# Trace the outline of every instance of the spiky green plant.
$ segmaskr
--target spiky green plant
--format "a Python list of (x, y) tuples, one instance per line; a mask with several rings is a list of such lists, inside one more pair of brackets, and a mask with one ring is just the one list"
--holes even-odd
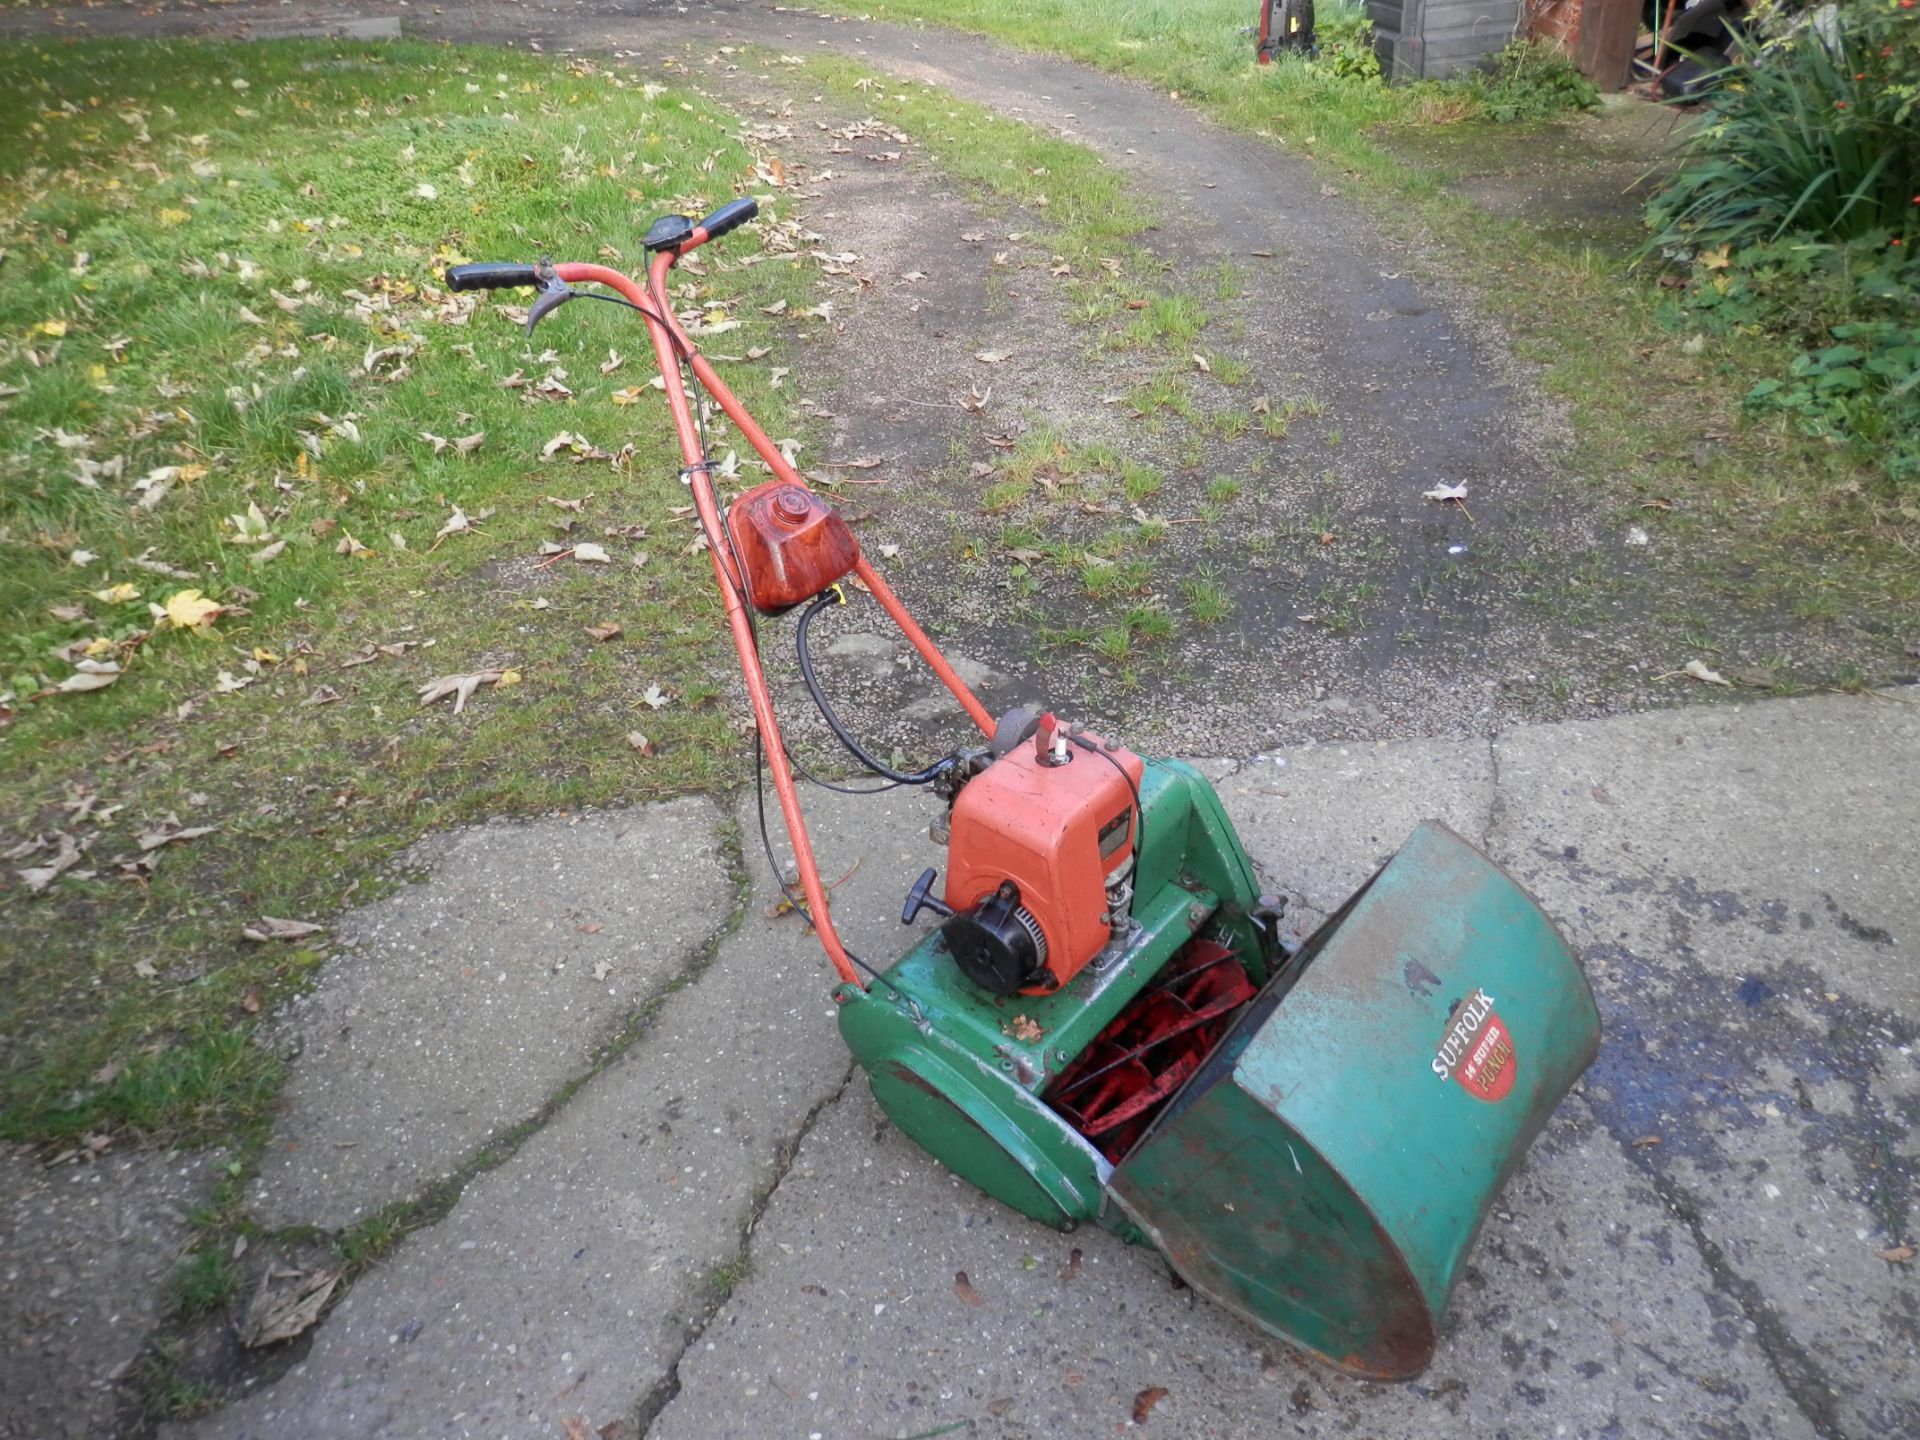
[(1844, 242), (1883, 231), (1904, 245), (1920, 230), (1915, 181), (1920, 175), (1920, 117), (1914, 109), (1920, 62), (1920, 23), (1898, 0), (1856, 0), (1840, 9), (1832, 27), (1806, 23), (1761, 48), (1751, 64), (1727, 74), (1707, 120), (1686, 145), (1679, 170), (1648, 204), (1652, 251), (1767, 243), (1791, 232)]

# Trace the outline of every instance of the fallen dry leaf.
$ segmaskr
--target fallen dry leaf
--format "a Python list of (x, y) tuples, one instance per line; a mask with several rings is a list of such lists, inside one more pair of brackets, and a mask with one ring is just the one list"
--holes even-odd
[(546, 459), (563, 452), (576, 463), (594, 460), (613, 460), (615, 455), (595, 445), (586, 436), (570, 431), (562, 431), (547, 441), (540, 450), (541, 458)]
[(116, 682), (122, 672), (118, 662), (83, 659), (76, 662), (76, 673), (65, 678), (54, 689), (60, 693), (81, 693), (102, 689)]
[(56, 855), (45, 865), (21, 869), (16, 872), (27, 885), (31, 893), (41, 894), (63, 873), (77, 864), (81, 857), (81, 850), (74, 838), (62, 832), (58, 837), (58, 849)]
[(259, 943), (281, 940), (299, 939), (318, 932), (326, 928), (318, 923), (264, 916), (242, 929), (243, 938)]
[(969, 1305), (978, 1307), (984, 1304), (983, 1298), (974, 1287), (965, 1271), (960, 1271), (955, 1274), (954, 1289), (959, 1299)]
[(1455, 485), (1441, 484), (1422, 492), (1423, 497), (1436, 502), (1462, 501), (1466, 498), (1467, 488), (1465, 484)]
[(650, 684), (640, 698), (652, 709), (659, 709), (670, 703), (671, 697), (666, 694), (658, 684)]
[(1912, 1244), (1901, 1244), (1877, 1251), (1879, 1258), (1890, 1263), (1904, 1264), (1913, 1260), (1917, 1252)]
[(138, 843), (143, 851), (151, 851), (172, 843), (194, 839), (214, 832), (218, 827), (214, 825), (183, 827), (174, 813), (170, 812), (154, 826), (140, 835)]
[(164, 615), (176, 628), (206, 633), (224, 607), (208, 599), (198, 589), (185, 589), (172, 594), (164, 601)]
[(603, 564), (610, 563), (610, 557), (607, 551), (597, 543), (587, 542), (572, 547), (573, 558), (580, 562)]
[(239, 1327), (241, 1343), (248, 1348), (258, 1348), (297, 1336), (316, 1323), (344, 1273), (336, 1267), (307, 1270), (268, 1267)]
[(627, 732), (625, 737), (628, 744), (643, 757), (652, 755), (654, 750), (653, 744), (645, 734), (636, 730)]
[(1157, 1404), (1170, 1393), (1165, 1387), (1155, 1386), (1144, 1389), (1137, 1394), (1133, 1402), (1131, 1414), (1134, 1424), (1143, 1424)]
[(595, 640), (604, 642), (618, 637), (623, 633), (620, 625), (613, 622), (609, 622), (598, 625), (591, 625), (584, 627), (586, 633)]
[(452, 535), (471, 532), (477, 528), (478, 524), (491, 516), (495, 512), (490, 508), (470, 517), (457, 504), (452, 507), (451, 516), (436, 533), (431, 549), (437, 549), (441, 542)]
[(501, 670), (488, 670), (479, 672), (443, 676), (420, 688), (420, 703), (422, 708), (450, 695), (454, 697), (453, 712), (457, 714), (462, 712), (465, 705), (479, 687), (484, 684), (499, 685), (509, 672)]
[(1038, 1023), (1024, 1014), (1015, 1016), (1004, 1028), (1006, 1033), (1015, 1039), (1025, 1043), (1032, 1043), (1041, 1039), (1047, 1033)]
[(1683, 673), (1703, 683), (1721, 686), (1731, 687), (1731, 682), (1718, 672), (1712, 669), (1698, 659), (1688, 661), (1683, 668)]
[(983, 350), (974, 354), (973, 358), (978, 362), (989, 365), (997, 365), (1005, 362), (1011, 358), (1014, 352), (997, 350)]
[(1077, 1247), (1070, 1250), (1069, 1260), (1059, 1273), (1059, 1279), (1063, 1282), (1069, 1282), (1076, 1278), (1080, 1270), (1083, 1258), (1083, 1252)]

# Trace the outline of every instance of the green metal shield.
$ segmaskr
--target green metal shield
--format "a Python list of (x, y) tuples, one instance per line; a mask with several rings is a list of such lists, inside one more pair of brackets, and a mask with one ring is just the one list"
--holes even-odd
[(1254, 1323), (1350, 1372), (1383, 1379), (1409, 1378), (1427, 1366), (1458, 1269), (1492, 1201), (1542, 1125), (1597, 1051), (1599, 1018), (1585, 977), (1546, 915), (1510, 877), (1450, 829), (1430, 821), (1317, 933), (1259, 997), (1110, 1178), (1108, 1196), (1195, 1288)]

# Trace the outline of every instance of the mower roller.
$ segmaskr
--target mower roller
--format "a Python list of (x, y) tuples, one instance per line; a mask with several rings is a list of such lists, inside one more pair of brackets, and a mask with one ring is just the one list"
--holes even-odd
[[(1403, 1380), (1431, 1361), (1448, 1298), (1483, 1218), (1526, 1148), (1597, 1051), (1598, 1015), (1582, 972), (1546, 914), (1500, 867), (1442, 824), (1429, 822), (1303, 943), (1283, 931), (1285, 902), (1266, 895), (1214, 789), (1187, 763), (1146, 757), (1038, 708), (991, 717), (894, 595), (833, 506), (808, 486), (690, 342), (669, 304), (665, 281), (678, 259), (754, 217), (755, 201), (741, 198), (699, 221), (668, 215), (649, 228), (645, 285), (598, 264), (460, 265), (447, 272), (453, 290), (533, 286), (528, 326), (577, 295), (629, 305), (646, 321), (753, 715), (760, 765), (773, 779), (799, 882), (775, 877), (811, 923), (836, 974), (839, 1028), (891, 1122), (954, 1172), (1033, 1220), (1065, 1231), (1090, 1221), (1159, 1251), (1187, 1283), (1252, 1324), (1356, 1375)], [(884, 971), (845, 947), (829, 909), (759, 657), (760, 621), (793, 614), (800, 673), (831, 731), (887, 785), (924, 785), (947, 864), (911, 882), (900, 919), (910, 926), (929, 910), (937, 922)], [(920, 771), (895, 770), (861, 747), (825, 697), (807, 641), (814, 618), (844, 600), (843, 581), (869, 592), (981, 734)], [(705, 434), (710, 399), (774, 477), (721, 504)]]

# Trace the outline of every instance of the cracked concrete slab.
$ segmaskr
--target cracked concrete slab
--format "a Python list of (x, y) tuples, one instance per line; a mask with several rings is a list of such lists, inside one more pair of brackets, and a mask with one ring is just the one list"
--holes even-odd
[(426, 878), (339, 921), (340, 946), (311, 993), (291, 1005), (275, 1024), (280, 1045), (294, 1057), (279, 1120), (247, 1199), (264, 1224), (343, 1227), (456, 1171), (485, 1140), (531, 1118), (564, 1083), (582, 1074), (630, 1013), (683, 971), (711, 941), (727, 913), (732, 884), (715, 805), (703, 799), (684, 799), (616, 813), (491, 823), (427, 838), (399, 862)]
[(1001, 1207), (931, 1163), (887, 1122), (859, 1082), (815, 1126), (753, 1238), (753, 1273), (680, 1365), (681, 1391), (650, 1432), (652, 1440), (758, 1440), (771, 1435), (906, 1437), (938, 1434), (947, 1424), (989, 1437), (1082, 1437), (1126, 1429), (1135, 1396), (1155, 1385), (1167, 1389), (1145, 1428), (1206, 1437), (1485, 1434), (1670, 1436), (1745, 1433), (1792, 1439), (1813, 1434), (1780, 1390), (1753, 1338), (1735, 1328), (1706, 1341), (1719, 1317), (1700, 1261), (1684, 1251), (1668, 1256), (1641, 1238), (1638, 1176), (1575, 1101), (1554, 1120), (1485, 1232), (1455, 1303), (1439, 1362), (1415, 1384), (1381, 1385), (1349, 1379), (1309, 1362), (1169, 1281), (1163, 1262), (1098, 1230), (1063, 1236)]
[(193, 1237), (188, 1212), (204, 1198), (226, 1153), (133, 1152), (47, 1168), (29, 1147), (5, 1147), (0, 1159), (0, 1333), (0, 1435), (63, 1440), (123, 1433), (127, 1395), (119, 1386), (146, 1348), (148, 1335), (164, 1308), (165, 1279)]
[(1587, 959), (1607, 1038), (1587, 1085), (1593, 1107), (1666, 1208), (1665, 1241), (1706, 1257), (1715, 1293), (1733, 1320), (1752, 1327), (1777, 1372), (1824, 1435), (1920, 1434), (1920, 1300), (1912, 1267), (1881, 1258), (1913, 1235), (1920, 1171), (1920, 981), (1911, 952), (1920, 934), (1920, 885), (1911, 862), (1920, 819), (1920, 711), (1902, 691), (1876, 699), (1825, 697), (1517, 731), (1498, 740), (1502, 811), (1494, 849), (1556, 914)]
[[(569, 1416), (593, 1430), (617, 1420), (631, 1423), (671, 1393), (681, 1350), (739, 1271), (742, 1236), (812, 1113), (844, 1087), (851, 1066), (835, 1027), (831, 972), (799, 917), (769, 915), (778, 897), (763, 859), (755, 855), (753, 894), (743, 920), (699, 974), (667, 996), (640, 1037), (502, 1165), (473, 1179), (449, 1214), (359, 1281), (314, 1334), (310, 1352), (279, 1382), (211, 1417), (166, 1433), (195, 1440), (247, 1437), (565, 1436)], [(874, 931), (897, 913), (904, 869), (928, 853), (926, 800), (897, 792), (863, 801), (832, 795), (809, 809), (824, 873), (847, 877), (834, 895), (851, 943), (887, 948), (894, 938)], [(737, 821), (755, 844), (758, 826), (748, 794)]]
[[(1920, 689), (1867, 698), (1827, 696), (1731, 707), (1694, 708), (1512, 731), (1497, 742), (1505, 805), (1500, 840), (1520, 872), (1569, 895), (1599, 882), (1621, 901), (1643, 896), (1670, 901), (1698, 921), (1748, 920), (1763, 936), (1811, 935), (1812, 957), (1843, 964), (1852, 990), (1874, 1005), (1910, 1004), (1920, 990), (1910, 952), (1920, 941), (1920, 872), (1912, 865), (1920, 805), (1920, 775), (1911, 762), (1920, 745)], [(1739, 969), (1738, 957), (1702, 955), (1698, 960)]]

